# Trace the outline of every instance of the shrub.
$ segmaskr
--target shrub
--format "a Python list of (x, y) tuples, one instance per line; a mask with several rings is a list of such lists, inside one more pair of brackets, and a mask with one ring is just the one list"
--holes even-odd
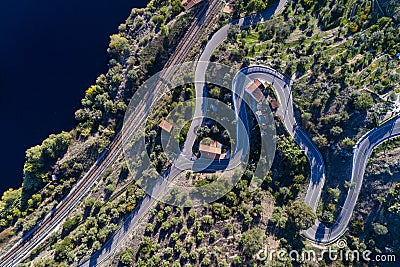
[(133, 262), (133, 253), (131, 249), (126, 249), (128, 250), (124, 250), (120, 255), (120, 263), (124, 266), (131, 266)]
[(251, 258), (261, 249), (264, 243), (265, 235), (263, 231), (261, 229), (257, 228), (253, 228), (243, 233), (242, 237), (241, 237), (239, 242), (242, 248), (243, 253), (246, 257), (250, 259)]
[(378, 223), (373, 223), (373, 228), (376, 234), (379, 235), (385, 235), (389, 232), (388, 231), (387, 227)]

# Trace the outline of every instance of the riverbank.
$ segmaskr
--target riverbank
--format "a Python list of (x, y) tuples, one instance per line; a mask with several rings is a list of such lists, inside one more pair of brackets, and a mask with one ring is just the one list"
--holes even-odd
[(98, 75), (107, 71), (108, 55), (106, 51), (109, 41), (109, 36), (117, 31), (118, 25), (124, 22), (133, 7), (144, 7), (148, 1), (142, 0), (133, 2), (125, 0), (109, 1), (88, 1), (82, 2), (77, 0), (56, 2), (43, 0), (38, 2), (24, 0), (16, 2), (8, 1), (0, 4), (0, 34), (2, 38), (0, 53), (3, 62), (0, 66), (0, 110), (3, 119), (2, 123), (1, 140), (0, 166), (2, 170), (0, 188), (1, 194), (10, 187), (17, 188), (22, 184), (22, 173), (26, 149), (30, 147), (41, 143), (49, 134), (71, 129), (75, 124), (74, 113), (80, 106), (80, 100), (89, 86), (94, 83)]

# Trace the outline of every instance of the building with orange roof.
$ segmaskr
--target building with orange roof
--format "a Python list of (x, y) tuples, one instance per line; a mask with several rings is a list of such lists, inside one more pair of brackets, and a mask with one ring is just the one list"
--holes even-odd
[(247, 90), (257, 102), (261, 102), (264, 97), (263, 93), (262, 93), (261, 89), (264, 89), (264, 86), (260, 80), (256, 79), (247, 87)]
[(231, 14), (233, 11), (233, 7), (230, 5), (226, 5), (223, 10), (223, 12), (227, 14)]
[(171, 125), (173, 124), (171, 124), (165, 120), (163, 120), (159, 125), (160, 128), (169, 133), (171, 132), (173, 126)]
[(212, 159), (218, 159), (222, 153), (221, 144), (220, 144), (216, 141), (214, 141), (209, 145), (200, 144), (199, 148), (200, 154), (201, 152), (201, 157)]
[(190, 9), (196, 5), (204, 1), (205, 0), (183, 0), (182, 3), (183, 7), (184, 5), (185, 10), (189, 10)]

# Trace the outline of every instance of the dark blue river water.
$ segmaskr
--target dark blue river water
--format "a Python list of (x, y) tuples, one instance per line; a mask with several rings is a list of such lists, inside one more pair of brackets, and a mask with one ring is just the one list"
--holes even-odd
[(149, 0), (56, 0), (1, 0), (0, 5), (0, 98), (1, 124), (0, 139), (1, 144), (0, 159), (0, 193), (10, 187), (20, 187), (22, 180), (22, 172), (26, 149), (39, 143), (51, 133), (57, 133), (63, 130), (69, 130), (75, 125), (74, 112), (80, 105), (80, 100), (84, 95), (84, 91), (95, 82), (97, 76), (107, 70), (108, 55), (106, 51), (109, 41), (109, 36), (117, 31), (118, 25), (124, 22), (133, 7), (144, 7)]

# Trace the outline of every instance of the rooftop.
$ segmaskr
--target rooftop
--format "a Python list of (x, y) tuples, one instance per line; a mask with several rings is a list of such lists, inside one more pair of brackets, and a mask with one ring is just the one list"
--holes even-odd
[(226, 5), (223, 10), (224, 13), (231, 14), (233, 11), (233, 7), (230, 5)]
[(183, 0), (182, 3), (183, 7), (184, 5), (185, 10), (187, 10), (200, 3), (205, 0)]
[(263, 90), (264, 86), (260, 80), (256, 79), (247, 87), (247, 90), (253, 97), (257, 102), (260, 102), (264, 97), (264, 96), (261, 90), (262, 88)]
[(217, 141), (214, 141), (209, 145), (200, 144), (199, 149), (200, 152), (204, 152), (202, 154), (202, 156), (206, 157), (210, 156), (211, 158), (215, 158), (216, 155), (220, 155), (222, 153), (221, 146)]
[(171, 132), (173, 126), (171, 125), (173, 124), (171, 124), (165, 120), (164, 120), (159, 124), (160, 125), (158, 126), (164, 130), (169, 133), (170, 132)]
[(271, 99), (270, 104), (271, 104), (271, 108), (274, 110), (276, 110), (279, 106), (279, 105), (276, 99), (272, 98), (274, 99)]

